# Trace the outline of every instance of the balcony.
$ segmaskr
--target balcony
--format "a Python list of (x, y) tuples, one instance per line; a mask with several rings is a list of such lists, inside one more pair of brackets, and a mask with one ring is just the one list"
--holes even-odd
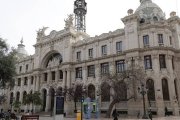
[(128, 107), (127, 101), (121, 101), (121, 102), (116, 104), (116, 108), (119, 109), (121, 109), (126, 110)]
[(171, 108), (171, 102), (169, 101), (164, 101), (164, 106), (168, 107), (166, 108)]
[(110, 102), (101, 102), (101, 109), (106, 110), (108, 109)]

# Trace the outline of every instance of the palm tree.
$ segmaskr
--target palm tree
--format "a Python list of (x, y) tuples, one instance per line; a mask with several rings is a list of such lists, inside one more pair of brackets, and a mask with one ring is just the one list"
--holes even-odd
[(27, 94), (24, 99), (23, 103), (26, 105), (28, 105), (32, 104), (32, 114), (33, 112), (34, 105), (42, 105), (42, 100), (40, 96), (40, 93), (37, 91), (36, 91), (33, 93)]

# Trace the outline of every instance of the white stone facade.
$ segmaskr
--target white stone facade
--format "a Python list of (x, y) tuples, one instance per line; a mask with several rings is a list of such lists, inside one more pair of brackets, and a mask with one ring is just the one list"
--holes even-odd
[[(155, 10), (157, 6), (152, 6), (155, 4), (150, 0), (141, 0), (141, 5), (135, 13), (132, 13), (122, 19), (122, 20), (126, 28), (116, 30), (112, 32), (102, 34), (94, 37), (90, 37), (85, 33), (77, 32), (72, 26), (59, 31), (53, 31), (48, 35), (43, 34), (43, 29), (38, 33), (37, 42), (34, 46), (35, 48), (35, 55), (21, 58), (17, 64), (17, 70), (16, 83), (14, 88), (8, 92), (9, 96), (6, 108), (10, 108), (10, 97), (12, 92), (15, 100), (17, 97), (17, 93), (20, 93), (19, 100), (22, 101), (24, 92), (28, 93), (36, 91), (40, 91), (42, 94), (42, 98), (47, 100), (44, 103), (44, 109), (42, 106), (41, 110), (48, 111), (52, 109), (51, 104), (53, 99), (51, 99), (50, 91), (56, 91), (60, 88), (64, 88), (64, 86), (71, 87), (73, 84), (82, 83), (87, 86), (92, 85), (95, 87), (95, 97), (98, 98), (97, 93), (100, 83), (101, 75), (100, 77), (101, 65), (103, 63), (108, 63), (110, 69), (116, 69), (116, 61), (120, 60), (124, 60), (126, 64), (130, 63), (133, 56), (136, 63), (143, 67), (148, 75), (146, 81), (150, 79), (154, 81), (155, 100), (151, 101), (152, 107), (152, 111), (159, 116), (163, 116), (165, 106), (175, 115), (179, 115), (180, 107), (180, 53), (180, 18), (177, 16), (172, 16), (167, 19), (163, 16), (160, 9)], [(125, 102), (121, 102), (116, 106), (119, 111), (124, 111), (131, 115), (135, 115), (139, 111), (143, 112), (142, 99), (141, 95), (138, 95), (138, 99), (136, 101), (132, 100)], [(168, 84), (169, 94), (169, 100), (163, 100), (163, 96), (162, 79), (166, 79)], [(144, 18), (146, 14), (144, 11), (144, 4), (149, 4), (153, 10), (154, 14), (149, 14)], [(65, 112), (70, 115), (74, 107), (67, 100), (65, 107)], [(101, 111), (107, 111), (109, 102), (100, 102)], [(88, 66), (95, 65), (94, 76), (88, 75)], [(145, 56), (150, 55), (151, 62), (145, 66)], [(146, 96), (146, 108), (149, 109), (147, 95)], [(30, 109), (25, 105), (20, 108), (25, 110)], [(160, 64), (162, 61), (164, 55), (165, 66)], [(122, 46), (120, 44), (120, 49), (116, 48), (119, 41)], [(80, 68), (80, 72), (77, 74), (77, 68)], [(102, 50), (102, 46), (105, 46), (104, 51)], [(145, 40), (148, 34), (148, 41)], [(155, 19), (147, 18), (149, 16)], [(18, 80), (22, 82), (18, 84)], [(36, 109), (40, 111), (40, 108)], [(157, 19), (154, 18), (155, 15)]]

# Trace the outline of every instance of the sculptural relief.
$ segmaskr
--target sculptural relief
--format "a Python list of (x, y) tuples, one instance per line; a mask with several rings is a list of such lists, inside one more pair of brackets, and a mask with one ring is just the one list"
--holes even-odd
[(68, 29), (73, 27), (73, 23), (74, 17), (73, 19), (73, 14), (68, 15), (68, 18), (64, 20), (65, 22), (65, 29)]
[(43, 28), (38, 30), (37, 33), (37, 40), (39, 40), (43, 37), (45, 36), (45, 30), (49, 27), (43, 27)]

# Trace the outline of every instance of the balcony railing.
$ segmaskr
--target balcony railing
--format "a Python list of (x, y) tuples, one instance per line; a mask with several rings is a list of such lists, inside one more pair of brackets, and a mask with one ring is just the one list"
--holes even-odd
[(171, 102), (169, 101), (164, 101), (164, 105), (168, 108), (171, 108)]
[(127, 101), (121, 101), (121, 102), (116, 104), (116, 108), (121, 109), (127, 109), (128, 107)]

